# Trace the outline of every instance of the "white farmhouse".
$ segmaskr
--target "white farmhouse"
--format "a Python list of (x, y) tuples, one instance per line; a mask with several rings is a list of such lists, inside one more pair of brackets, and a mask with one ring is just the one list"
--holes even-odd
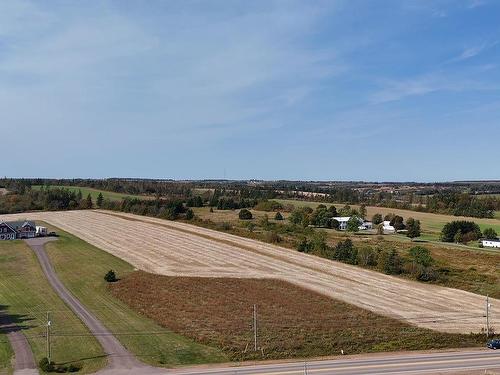
[[(339, 230), (347, 230), (347, 224), (351, 217), (349, 216), (347, 217), (334, 217), (333, 219), (339, 222)], [(363, 219), (359, 218), (358, 217), (359, 223), (359, 230), (363, 230), (372, 229), (373, 225), (372, 226), (372, 222), (364, 221)]]
[(487, 247), (500, 248), (500, 239), (496, 238), (498, 239), (485, 239), (481, 240), (482, 245), (483, 247)]
[(339, 222), (339, 230), (346, 230), (347, 228), (347, 224), (350, 218), (351, 217), (334, 217), (333, 219)]

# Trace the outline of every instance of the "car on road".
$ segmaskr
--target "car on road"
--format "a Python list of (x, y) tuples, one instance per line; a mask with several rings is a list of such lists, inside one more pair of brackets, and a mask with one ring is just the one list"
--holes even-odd
[(500, 349), (500, 339), (493, 339), (488, 342), (487, 345), (488, 348), (496, 350), (496, 349)]

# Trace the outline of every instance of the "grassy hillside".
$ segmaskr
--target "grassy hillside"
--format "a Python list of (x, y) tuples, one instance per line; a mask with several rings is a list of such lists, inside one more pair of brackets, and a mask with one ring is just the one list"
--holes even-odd
[[(104, 366), (106, 362), (101, 348), (97, 341), (91, 336), (86, 328), (80, 321), (57, 296), (47, 282), (36, 257), (29, 247), (22, 241), (0, 241), (0, 289), (1, 303), (4, 307), (6, 312), (18, 321), (28, 339), (37, 361), (46, 356), (45, 347), (45, 328), (47, 311), (51, 311), (53, 337), (52, 346), (53, 359), (57, 363), (80, 363), (83, 367), (83, 373), (92, 373)], [(5, 357), (11, 353), (0, 344), (0, 361), (5, 361)]]
[[(60, 186), (52, 185), (49, 187), (56, 188), (63, 188), (77, 192), (79, 189), (82, 193), (83, 198), (87, 197), (88, 194), (90, 194), (94, 202), (95, 202), (100, 192), (103, 194), (104, 199), (108, 199), (113, 201), (118, 201), (128, 197), (129, 198), (148, 198), (148, 196), (131, 195), (107, 191), (85, 187), (71, 186)], [(43, 185), (33, 185), (31, 189), (40, 189)]]
[(110, 293), (109, 285), (104, 281), (103, 277), (108, 270), (112, 269), (121, 277), (125, 277), (133, 271), (133, 266), (63, 231), (56, 229), (60, 236), (59, 240), (47, 245), (48, 253), (60, 278), (69, 290), (93, 312), (117, 337), (122, 343), (126, 347), (143, 361), (158, 366), (170, 366), (227, 361), (227, 357), (219, 350), (199, 344), (163, 328), (151, 320), (134, 311)]

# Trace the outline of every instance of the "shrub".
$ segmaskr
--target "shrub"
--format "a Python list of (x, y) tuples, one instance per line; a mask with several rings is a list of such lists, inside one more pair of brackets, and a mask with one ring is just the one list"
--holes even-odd
[(378, 255), (377, 264), (378, 269), (382, 271), (387, 274), (400, 274), (402, 271), (402, 259), (394, 248), (389, 250), (385, 250), (381, 251)]
[(53, 372), (55, 369), (54, 362), (49, 361), (48, 358), (44, 357), (39, 361), (39, 365), (40, 369), (44, 372)]
[(334, 259), (352, 264), (357, 264), (358, 256), (358, 252), (350, 239), (344, 240), (346, 241), (341, 241), (336, 245), (334, 249), (333, 254)]
[(223, 222), (219, 224), (219, 228), (225, 231), (228, 231), (232, 229), (232, 225), (228, 222)]
[(361, 265), (362, 266), (375, 266), (376, 264), (376, 255), (372, 248), (368, 246), (364, 246), (360, 248), (359, 247), (357, 254), (357, 264)]
[(284, 220), (283, 215), (279, 212), (278, 211), (275, 215), (275, 220), (280, 220), (278, 221)]
[(275, 231), (270, 231), (266, 233), (266, 238), (265, 236), (266, 242), (273, 243), (279, 243), (283, 240), (282, 239)]
[(192, 209), (188, 209), (186, 212), (186, 219), (188, 220), (192, 220), (194, 217), (194, 213)]
[(431, 266), (434, 262), (434, 260), (431, 255), (429, 250), (426, 248), (419, 246), (415, 246), (409, 250), (409, 254), (410, 258), (414, 263), (427, 267)]
[(239, 213), (239, 219), (244, 220), (251, 220), (253, 217), (252, 213), (247, 209), (241, 209)]
[(71, 372), (76, 372), (80, 371), (81, 367), (81, 365), (74, 364), (70, 364), (67, 368), (67, 372), (73, 373)]
[(104, 277), (105, 281), (110, 282), (116, 282), (117, 280), (117, 278), (115, 272), (113, 270), (109, 270)]
[(483, 234), (484, 238), (488, 239), (489, 240), (493, 240), (497, 238), (498, 236), (497, 232), (492, 228), (488, 228), (484, 230)]

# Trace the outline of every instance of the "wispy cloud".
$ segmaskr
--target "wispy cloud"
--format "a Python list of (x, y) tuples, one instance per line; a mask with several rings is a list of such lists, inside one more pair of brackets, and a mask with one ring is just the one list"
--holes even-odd
[(494, 47), (495, 46), (500, 42), (497, 41), (493, 41), (495, 42), (484, 42), (480, 44), (473, 46), (468, 47), (463, 50), (460, 55), (457, 56), (451, 59), (450, 62), (457, 62), (469, 59), (474, 57), (489, 49)]
[(434, 73), (425, 75), (409, 79), (397, 80), (387, 80), (378, 82), (383, 88), (370, 95), (370, 103), (377, 104), (401, 100), (408, 97), (424, 95), (437, 92), (455, 92), (493, 90), (498, 90), (497, 85), (491, 83), (479, 81), (474, 79), (447, 75), (445, 72), (436, 72)]
[(478, 8), (479, 7), (483, 6), (487, 4), (487, 1), (485, 0), (470, 0), (468, 5), (466, 6), (470, 9)]

